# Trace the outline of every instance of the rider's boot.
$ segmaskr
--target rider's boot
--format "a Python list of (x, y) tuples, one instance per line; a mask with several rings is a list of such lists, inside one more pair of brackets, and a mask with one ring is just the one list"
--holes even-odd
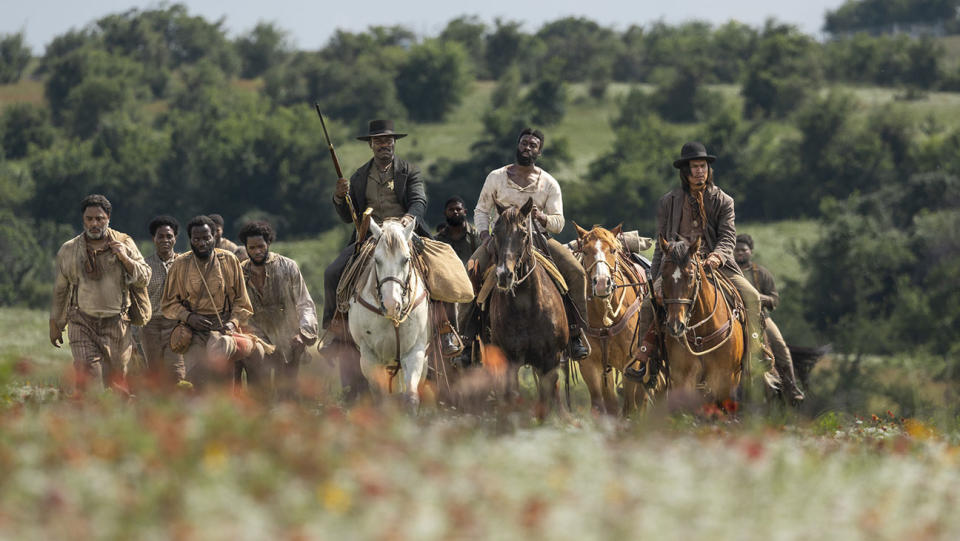
[(796, 382), (796, 377), (791, 359), (775, 355), (774, 360), (776, 368), (781, 380), (781, 387), (784, 398), (793, 406), (798, 406), (804, 401), (805, 395)]
[(570, 357), (574, 360), (580, 360), (589, 356), (591, 352), (591, 348), (584, 332), (581, 326), (577, 324), (571, 324), (569, 328), (570, 336), (569, 348), (570, 352)]
[(447, 321), (441, 325), (440, 334), (440, 339), (442, 355), (445, 357), (452, 357), (461, 353), (464, 349), (464, 345), (450, 323)]

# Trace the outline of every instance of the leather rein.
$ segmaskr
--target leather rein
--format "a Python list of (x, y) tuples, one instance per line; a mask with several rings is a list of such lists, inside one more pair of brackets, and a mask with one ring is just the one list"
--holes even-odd
[[(358, 292), (356, 296), (357, 302), (365, 308), (388, 319), (393, 323), (396, 342), (396, 347), (394, 363), (387, 367), (390, 378), (390, 387), (392, 392), (392, 381), (401, 368), (400, 361), (400, 345), (399, 326), (406, 320), (416, 307), (420, 305), (427, 297), (427, 291), (425, 286), (421, 288), (421, 293), (411, 302), (411, 296), (415, 273), (413, 262), (409, 263), (409, 269), (405, 280), (392, 276), (388, 276), (382, 279), (377, 278), (375, 262), (374, 266), (374, 276), (377, 280), (376, 285), (376, 298), (379, 306), (375, 306), (369, 302)], [(402, 307), (399, 314), (394, 317), (387, 317), (383, 303), (382, 286), (390, 282), (398, 283), (402, 288)]]
[[(716, 291), (713, 308), (707, 316), (693, 325), (687, 325), (693, 313), (693, 307), (701, 292), (702, 275), (706, 274), (698, 255), (693, 255), (696, 271), (696, 278), (693, 295), (689, 298), (666, 298), (662, 300), (664, 305), (675, 304), (690, 305), (683, 323), (686, 329), (681, 338), (675, 338), (684, 344), (690, 354), (696, 356), (704, 356), (723, 346), (732, 337), (732, 322), (739, 317), (737, 308), (731, 309), (730, 304), (720, 284), (717, 271), (711, 269), (710, 274), (713, 278), (711, 281)], [(722, 326), (707, 336), (700, 336), (695, 333), (697, 329), (712, 320), (718, 309), (721, 296), (723, 299), (729, 318)], [(699, 348), (708, 348), (701, 351), (694, 351), (694, 347)]]

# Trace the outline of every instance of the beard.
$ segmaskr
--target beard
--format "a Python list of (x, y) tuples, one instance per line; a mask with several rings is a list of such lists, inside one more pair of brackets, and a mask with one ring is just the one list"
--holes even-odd
[(450, 216), (446, 217), (446, 224), (456, 227), (462, 226), (466, 221), (466, 215), (456, 215), (454, 216)]
[(109, 226), (109, 222), (95, 232), (93, 228), (84, 228), (84, 233), (88, 239), (93, 240), (99, 240), (103, 238), (105, 234), (106, 230)]
[(526, 156), (522, 154), (519, 148), (516, 153), (516, 161), (518, 165), (525, 166), (530, 166), (534, 164), (536, 160), (537, 156), (535, 155)]
[(265, 252), (262, 257), (258, 259), (251, 256), (250, 259), (252, 264), (258, 266), (263, 266), (268, 258), (269, 252)]
[(210, 257), (211, 253), (212, 253), (213, 249), (212, 247), (205, 247), (199, 248), (191, 245), (191, 249), (195, 256), (199, 259), (204, 260)]

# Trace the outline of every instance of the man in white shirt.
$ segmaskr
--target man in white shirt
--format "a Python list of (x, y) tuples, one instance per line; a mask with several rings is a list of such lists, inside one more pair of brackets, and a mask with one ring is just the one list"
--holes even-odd
[[(549, 173), (535, 165), (536, 159), (541, 155), (545, 136), (538, 130), (525, 128), (519, 136), (515, 162), (490, 172), (485, 181), (475, 211), (474, 222), (480, 233), (481, 245), (468, 260), (467, 269), (476, 291), (479, 291), (482, 278), (490, 263), (490, 253), (487, 246), (490, 236), (489, 230), (496, 211), (496, 204), (520, 207), (532, 198), (534, 205), (531, 215), (539, 228), (553, 234), (558, 234), (564, 227), (561, 190), (558, 183)], [(570, 322), (571, 338), (570, 349), (572, 359), (581, 359), (589, 355), (590, 349), (582, 330), (586, 313), (586, 288), (585, 272), (582, 266), (569, 250), (552, 238), (547, 238), (549, 253), (570, 289), (566, 297)], [(473, 310), (463, 310), (459, 329), (471, 341), (476, 334), (476, 317)]]

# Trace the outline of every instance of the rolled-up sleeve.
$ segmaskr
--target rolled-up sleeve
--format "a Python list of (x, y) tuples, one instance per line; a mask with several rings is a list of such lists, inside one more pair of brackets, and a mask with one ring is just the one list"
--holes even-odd
[(547, 216), (546, 229), (553, 234), (558, 234), (563, 230), (565, 223), (563, 211), (562, 195), (558, 184), (554, 183), (550, 184), (547, 194), (547, 198), (545, 202), (543, 211)]
[(55, 277), (51, 307), (50, 319), (55, 322), (59, 329), (65, 328), (66, 324), (66, 312), (69, 304), (72, 291), (72, 286), (68, 280), (65, 267), (68, 249), (65, 244), (59, 249), (55, 262)]
[(496, 188), (496, 176), (492, 173), (486, 177), (476, 206), (474, 212), (474, 222), (475, 226), (479, 232), (489, 232), (491, 220), (491, 213), (495, 206)]

